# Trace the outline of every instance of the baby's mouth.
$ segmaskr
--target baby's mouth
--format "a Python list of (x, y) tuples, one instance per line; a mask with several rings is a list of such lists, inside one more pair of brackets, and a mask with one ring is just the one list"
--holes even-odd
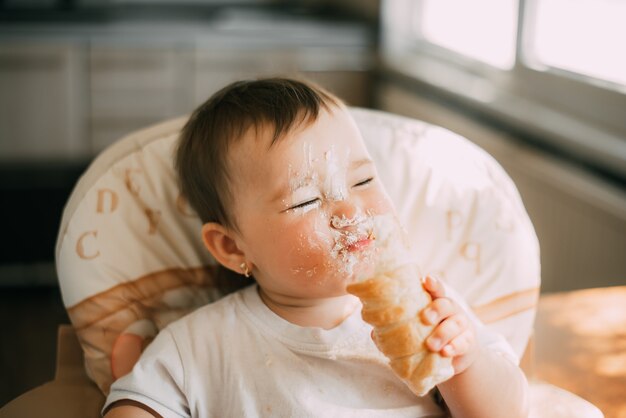
[(366, 250), (373, 245), (375, 238), (373, 231), (371, 229), (366, 231), (361, 231), (354, 233), (343, 233), (338, 239), (335, 246), (339, 253), (353, 253)]
[(375, 249), (375, 237), (373, 231), (373, 222), (364, 222), (347, 230), (341, 231), (335, 231), (334, 245), (331, 251), (331, 257), (339, 263), (338, 266), (347, 276), (351, 276), (356, 273), (355, 268), (368, 260), (372, 259)]
[(375, 238), (373, 232), (369, 231), (366, 235), (363, 235), (355, 239), (351, 239), (352, 242), (348, 243), (344, 247), (346, 251), (351, 252), (355, 252), (365, 250), (369, 248), (374, 242)]
[(351, 218), (333, 218), (334, 236), (334, 244), (331, 253), (331, 257), (338, 261), (342, 265), (346, 273), (350, 275), (354, 273), (354, 268), (371, 257), (375, 248), (374, 224), (373, 220), (370, 216), (358, 215)]

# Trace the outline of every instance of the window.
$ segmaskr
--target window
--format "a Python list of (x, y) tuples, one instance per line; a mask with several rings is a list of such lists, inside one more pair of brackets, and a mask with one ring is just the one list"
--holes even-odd
[[(604, 87), (626, 91), (626, 8), (626, 0), (527, 0), (520, 5), (518, 0), (417, 0), (412, 12), (414, 16), (411, 24), (416, 38), (424, 42), (490, 65), (502, 70), (510, 70), (515, 66), (517, 45), (524, 48), (519, 54), (524, 57), (524, 64), (538, 70), (547, 68), (558, 69), (584, 76), (580, 79), (588, 82), (603, 81), (611, 84)], [(518, 17), (521, 8), (524, 12), (524, 34), (526, 42), (517, 43)]]
[(388, 69), (417, 80), (450, 97), (486, 114), (522, 129), (555, 148), (560, 148), (564, 155), (572, 155), (594, 167), (626, 180), (626, 10), (626, 0), (383, 0), (381, 56)]
[(416, 27), (423, 38), (433, 44), (441, 46), (499, 68), (506, 69), (512, 68), (515, 62), (515, 51), (517, 24), (517, 0), (425, 0), (416, 17)]
[(527, 20), (529, 32), (528, 36), (529, 42), (525, 54), (531, 65), (544, 65), (549, 67), (558, 68), (612, 83), (618, 84), (622, 88), (626, 87), (626, 1), (620, 0), (543, 0), (534, 2), (534, 12), (528, 12)]

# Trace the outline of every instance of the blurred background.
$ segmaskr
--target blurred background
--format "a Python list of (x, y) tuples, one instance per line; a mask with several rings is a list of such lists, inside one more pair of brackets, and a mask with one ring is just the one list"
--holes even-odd
[(264, 0), (0, 0), (0, 231), (0, 325), (4, 334), (0, 348), (0, 406), (23, 392), (53, 378), (57, 324), (69, 322), (61, 302), (54, 265), (54, 247), (63, 207), (76, 181), (95, 155), (125, 134), (154, 123), (189, 113), (212, 93), (232, 80), (274, 75), (300, 75), (320, 83), (352, 105), (387, 110), (441, 125), (466, 137), (493, 154), (516, 182), (542, 244), (543, 293), (626, 284), (626, 2), (619, 0), (294, 0), (290, 1)]

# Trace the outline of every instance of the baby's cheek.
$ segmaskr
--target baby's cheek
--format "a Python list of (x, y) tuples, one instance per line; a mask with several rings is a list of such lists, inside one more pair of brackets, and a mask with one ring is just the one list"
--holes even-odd
[(302, 253), (314, 259), (318, 259), (328, 254), (334, 243), (333, 238), (328, 229), (321, 227), (321, 222), (317, 221), (300, 230), (298, 237), (298, 246), (302, 251)]
[(290, 229), (292, 237), (292, 241), (296, 241), (298, 247), (310, 251), (321, 251), (332, 245), (332, 237), (329, 230), (329, 217), (321, 210), (314, 214), (312, 213), (304, 214)]
[(298, 228), (298, 232), (288, 244), (290, 257), (290, 263), (294, 272), (301, 272), (309, 277), (320, 272), (323, 265), (327, 264), (327, 260), (334, 241), (328, 230), (324, 231), (319, 221), (307, 223)]

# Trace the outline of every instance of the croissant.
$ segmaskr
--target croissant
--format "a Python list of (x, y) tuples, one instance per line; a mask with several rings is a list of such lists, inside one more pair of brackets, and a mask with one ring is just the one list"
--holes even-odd
[(363, 320), (373, 326), (373, 338), (378, 348), (389, 360), (389, 364), (397, 376), (401, 378), (416, 395), (422, 396), (429, 392), (434, 386), (452, 377), (454, 373), (450, 358), (428, 350), (424, 342), (434, 327), (422, 323), (418, 313), (431, 302), (431, 297), (422, 287), (415, 269), (410, 263), (385, 272), (375, 274), (374, 276), (347, 286), (347, 291), (360, 299), (363, 305), (362, 312)]

